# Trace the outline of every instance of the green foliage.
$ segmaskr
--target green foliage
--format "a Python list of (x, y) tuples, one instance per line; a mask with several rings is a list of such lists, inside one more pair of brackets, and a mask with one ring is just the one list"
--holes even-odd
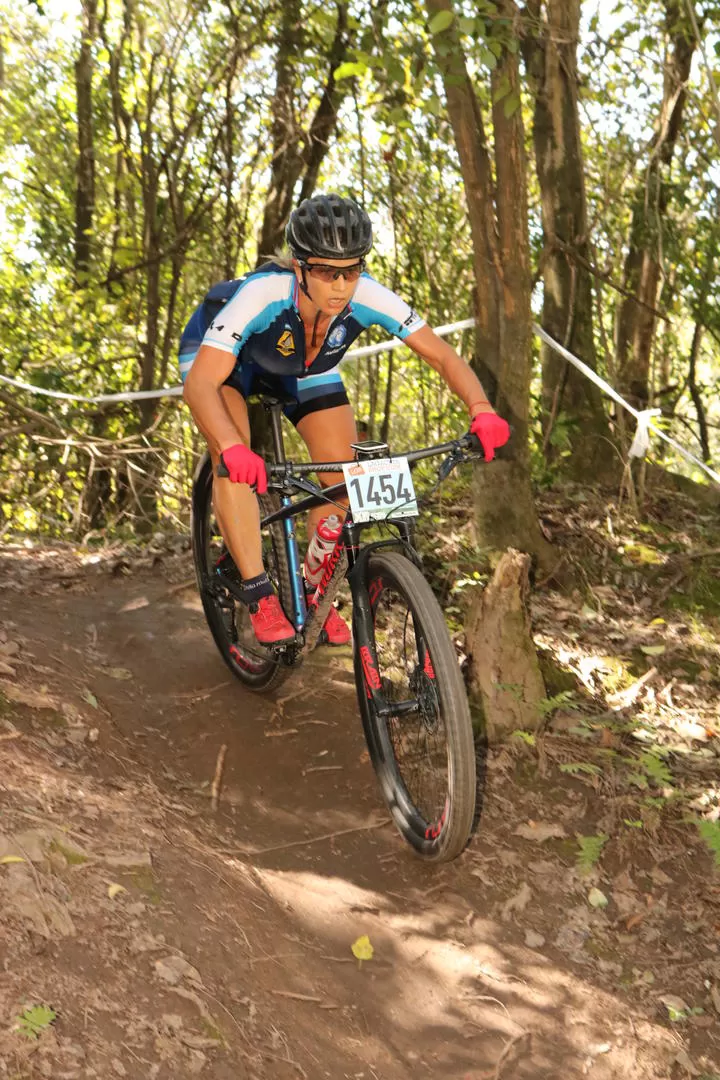
[(716, 821), (706, 820), (699, 820), (696, 823), (699, 834), (712, 854), (715, 866), (720, 868), (720, 823)]
[(47, 1005), (35, 1005), (26, 1009), (17, 1019), (15, 1029), (27, 1039), (33, 1041), (38, 1040), (43, 1033), (57, 1019), (57, 1013)]
[(602, 769), (598, 766), (592, 763), (586, 762), (572, 762), (559, 765), (560, 771), (570, 775), (584, 774), (594, 776), (602, 775)]
[(639, 761), (647, 776), (656, 786), (672, 786), (673, 782), (672, 774), (665, 763), (662, 759), (662, 752), (661, 748), (655, 747), (654, 748), (646, 750), (639, 756)]
[(519, 729), (512, 732), (512, 737), (517, 738), (526, 743), (526, 745), (533, 747), (536, 745), (536, 737), (533, 733)]
[(604, 847), (609, 838), (607, 834), (601, 833), (600, 834), (587, 836), (577, 834), (578, 850), (576, 858), (576, 864), (578, 871), (582, 874), (589, 874), (599, 861)]
[(541, 700), (538, 704), (538, 710), (543, 717), (547, 716), (558, 708), (563, 707), (570, 709), (576, 709), (580, 706), (574, 701), (575, 697), (575, 692), (571, 690), (563, 690), (552, 696)]

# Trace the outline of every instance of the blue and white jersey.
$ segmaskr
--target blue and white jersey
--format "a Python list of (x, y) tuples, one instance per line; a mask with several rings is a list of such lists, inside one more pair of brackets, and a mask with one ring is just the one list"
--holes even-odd
[(271, 375), (309, 378), (332, 371), (361, 332), (372, 325), (378, 325), (402, 340), (424, 326), (425, 322), (405, 301), (366, 273), (362, 274), (347, 307), (331, 320), (317, 356), (308, 364), (306, 360), (304, 327), (298, 309), (298, 282), (292, 270), (270, 263), (236, 281), (224, 282), (212, 287), (187, 324), (180, 342), (180, 371), (184, 381), (202, 343), (232, 354), (236, 357), (236, 368), (251, 363)]

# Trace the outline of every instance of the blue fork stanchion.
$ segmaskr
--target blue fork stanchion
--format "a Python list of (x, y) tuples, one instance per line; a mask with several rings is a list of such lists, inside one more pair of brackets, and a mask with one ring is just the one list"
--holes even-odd
[[(287, 517), (283, 522), (289, 573), (293, 597), (293, 618), (295, 629), (299, 632), (305, 624), (307, 613), (304, 584), (300, 562), (299, 551), (294, 526), (294, 518)], [(288, 496), (282, 496), (281, 500), (282, 506), (290, 506), (293, 502)]]

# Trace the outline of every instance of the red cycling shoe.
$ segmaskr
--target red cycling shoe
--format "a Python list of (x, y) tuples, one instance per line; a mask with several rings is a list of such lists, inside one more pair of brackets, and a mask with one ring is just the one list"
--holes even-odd
[(349, 643), (351, 639), (351, 632), (348, 625), (338, 612), (336, 608), (332, 607), (323, 625), (321, 641), (325, 640), (327, 644), (334, 646), (341, 646)]
[(262, 597), (254, 606), (255, 610), (249, 609), (250, 619), (257, 641), (264, 645), (276, 645), (295, 640), (295, 630), (286, 617), (276, 595)]

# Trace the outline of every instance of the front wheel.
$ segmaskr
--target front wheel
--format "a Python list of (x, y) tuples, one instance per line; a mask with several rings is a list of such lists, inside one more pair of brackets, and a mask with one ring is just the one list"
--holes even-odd
[[(437, 862), (453, 859), (464, 849), (472, 832), (476, 802), (476, 771), (473, 729), (464, 683), (442, 610), (421, 571), (399, 552), (384, 552), (370, 556), (367, 576), (374, 640), (363, 649), (361, 627), (355, 626), (355, 674), (359, 703), (370, 756), (390, 811), (401, 833), (422, 857)], [(368, 688), (368, 677), (380, 691), (388, 707), (383, 716), (376, 706)], [(377, 671), (367, 671), (373, 664), (373, 652), (377, 660)]]

